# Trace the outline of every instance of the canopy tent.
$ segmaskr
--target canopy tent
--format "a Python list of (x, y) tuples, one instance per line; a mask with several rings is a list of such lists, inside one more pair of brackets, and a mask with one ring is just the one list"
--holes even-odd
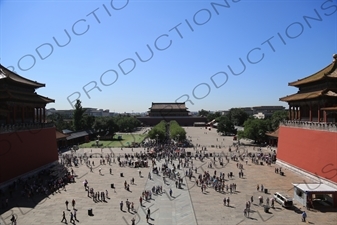
[(314, 203), (316, 202), (321, 206), (328, 206), (337, 207), (337, 189), (328, 185), (321, 183), (316, 184), (312, 183), (311, 184), (305, 183), (301, 183), (303, 184), (292, 184), (294, 187), (294, 199), (299, 202), (303, 205), (307, 207), (313, 207)]

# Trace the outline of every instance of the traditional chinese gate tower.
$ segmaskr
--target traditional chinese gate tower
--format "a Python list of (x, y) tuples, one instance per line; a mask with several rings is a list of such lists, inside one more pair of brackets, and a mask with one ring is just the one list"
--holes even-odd
[(45, 123), (46, 114), (45, 109), (46, 104), (56, 101), (51, 99), (41, 96), (36, 93), (36, 89), (46, 85), (22, 77), (0, 65), (0, 184), (31, 171), (47, 165), (57, 160), (58, 158), (56, 143), (56, 135), (55, 128), (50, 124)]
[(337, 90), (337, 55), (335, 54), (331, 64), (314, 74), (294, 82), (289, 83), (289, 86), (297, 87), (300, 90), (295, 94), (281, 98), (280, 100), (289, 103), (289, 116), (290, 120), (280, 125), (278, 141), (278, 151), (277, 156), (279, 163), (289, 166), (294, 169), (318, 177), (323, 181), (331, 182), (337, 185)]

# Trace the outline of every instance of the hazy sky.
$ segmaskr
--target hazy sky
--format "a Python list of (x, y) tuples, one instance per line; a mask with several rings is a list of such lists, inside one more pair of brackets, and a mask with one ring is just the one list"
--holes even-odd
[(212, 110), (221, 110), (236, 107), (267, 105), (287, 105), (278, 99), (297, 92), (296, 88), (288, 86), (288, 82), (294, 81), (317, 72), (332, 62), (332, 55), (337, 52), (337, 0), (309, 1), (262, 0), (194, 1), (190, 0), (178, 1), (135, 1), (129, 0), (93, 1), (24, 1), (6, 0), (0, 2), (0, 63), (6, 67), (29, 79), (47, 84), (46, 87), (36, 90), (39, 94), (55, 99), (55, 103), (48, 104), (46, 108), (70, 109), (78, 97), (84, 107), (103, 108), (118, 112), (143, 112), (148, 110), (152, 102), (185, 102), (191, 112), (201, 109)]

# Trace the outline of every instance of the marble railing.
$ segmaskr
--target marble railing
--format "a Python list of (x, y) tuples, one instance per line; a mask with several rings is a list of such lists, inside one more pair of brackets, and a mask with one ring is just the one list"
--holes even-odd
[(320, 130), (333, 132), (337, 132), (337, 123), (327, 122), (320, 122), (302, 121), (284, 121), (279, 124), (282, 126), (287, 126), (300, 128), (307, 129)]
[(15, 124), (11, 125), (5, 124), (0, 124), (0, 133), (7, 133), (19, 131), (37, 130), (38, 129), (49, 128), (54, 126), (54, 124), (50, 123), (24, 123), (20, 124)]

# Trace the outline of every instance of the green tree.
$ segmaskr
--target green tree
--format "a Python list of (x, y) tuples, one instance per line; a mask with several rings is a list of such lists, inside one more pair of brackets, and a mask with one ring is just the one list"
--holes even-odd
[(106, 118), (103, 120), (105, 121), (104, 128), (105, 133), (109, 135), (110, 136), (111, 134), (112, 138), (115, 134), (119, 129), (119, 128), (114, 119), (110, 117)]
[(271, 119), (271, 128), (273, 131), (277, 130), (281, 122), (282, 122), (288, 119), (288, 112), (284, 110), (280, 111), (277, 111), (272, 114)]
[(141, 125), (141, 122), (136, 118), (132, 116), (124, 115), (123, 116), (115, 117), (115, 122), (118, 126), (120, 131), (127, 132), (131, 132)]
[(95, 131), (100, 133), (104, 131), (106, 123), (106, 121), (102, 118), (104, 117), (97, 117), (99, 118), (95, 118), (95, 121), (93, 125), (93, 128)]
[(57, 130), (62, 131), (64, 129), (68, 128), (68, 126), (66, 122), (65, 123), (64, 118), (61, 114), (57, 113), (53, 113), (55, 114), (48, 115), (47, 118), (51, 123), (53, 123)]
[(166, 135), (166, 123), (163, 119), (162, 121), (151, 129), (148, 134), (148, 137), (151, 139), (157, 140), (158, 138), (158, 141), (163, 141), (165, 139)]
[(202, 108), (199, 112), (198, 110), (198, 115), (200, 116), (207, 117), (209, 113), (210, 112), (203, 109)]
[(220, 133), (227, 135), (228, 134), (236, 134), (236, 130), (233, 123), (228, 117), (227, 115), (224, 115), (218, 118), (217, 132)]
[(207, 120), (208, 122), (213, 121), (213, 120), (218, 118), (221, 117), (221, 112), (217, 112), (213, 113), (209, 113), (207, 116)]
[(262, 143), (262, 142), (266, 141), (266, 133), (268, 130), (268, 120), (258, 119), (249, 118), (244, 124), (244, 131), (238, 133), (239, 139), (244, 138), (250, 139), (255, 141), (256, 142)]
[(180, 126), (176, 121), (170, 121), (170, 138), (172, 139), (181, 141), (186, 139), (186, 133), (185, 129)]
[(249, 116), (246, 112), (241, 109), (237, 108), (231, 108), (227, 114), (228, 116), (235, 126), (243, 126), (244, 122), (249, 118)]
[(118, 126), (115, 122), (115, 120), (111, 117), (96, 117), (93, 127), (95, 130), (95, 131), (99, 132), (100, 135), (105, 135), (114, 136), (117, 131), (119, 130)]
[(83, 129), (88, 130), (93, 129), (93, 128), (95, 121), (96, 118), (94, 116), (90, 116), (85, 114), (83, 116)]
[(84, 129), (85, 125), (83, 117), (86, 110), (82, 108), (81, 101), (79, 100), (77, 100), (75, 106), (74, 114), (73, 119), (73, 125), (74, 131), (79, 131)]

